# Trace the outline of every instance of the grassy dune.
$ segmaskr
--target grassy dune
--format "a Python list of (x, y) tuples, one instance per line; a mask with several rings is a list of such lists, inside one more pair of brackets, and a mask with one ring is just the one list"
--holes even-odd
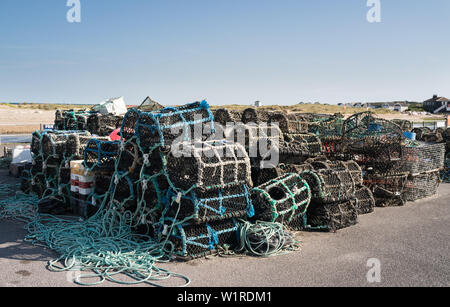
[[(353, 114), (366, 111), (368, 110), (365, 108), (343, 107), (335, 105), (327, 105), (305, 104), (297, 104), (299, 105), (285, 106), (280, 106), (276, 105), (272, 106), (264, 106), (259, 109), (274, 111), (281, 111), (292, 112), (309, 113), (332, 114), (338, 113), (347, 114)], [(251, 106), (233, 105), (228, 105), (226, 106), (212, 106), (213, 110), (221, 108), (225, 108), (235, 110), (243, 110)], [(371, 111), (376, 114), (398, 114), (398, 112), (393, 111), (385, 109), (372, 109)]]
[(85, 109), (89, 109), (94, 105), (90, 105), (68, 104), (48, 104), (26, 103), (17, 104), (5, 103), (0, 103), (0, 107), (4, 106), (5, 107), (9, 107), (19, 109), (28, 109), (45, 110), (49, 111), (50, 110), (69, 110), (73, 109), (76, 110)]

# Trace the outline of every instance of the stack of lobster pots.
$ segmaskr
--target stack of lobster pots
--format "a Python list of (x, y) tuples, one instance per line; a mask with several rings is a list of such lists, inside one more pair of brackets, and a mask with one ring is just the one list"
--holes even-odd
[[(358, 215), (372, 212), (375, 202), (371, 191), (363, 185), (362, 170), (355, 161), (341, 162), (331, 162), (323, 154), (328, 152), (322, 143), (322, 138), (330, 147), (341, 131), (336, 122), (340, 120), (340, 115), (315, 117), (310, 114), (289, 114), (282, 112), (270, 112), (254, 109), (246, 109), (241, 114), (224, 109), (220, 109), (215, 112), (216, 121), (223, 125), (228, 121), (233, 121), (240, 131), (237, 135), (245, 135), (256, 144), (256, 148), (261, 149), (260, 143), (269, 144), (269, 153), (278, 155), (278, 160), (272, 161), (273, 155), (264, 155), (255, 150), (251, 156), (252, 166), (252, 176), (255, 186), (252, 190), (252, 198), (255, 209), (255, 215), (253, 219), (281, 223), (291, 230), (318, 230), (333, 231), (356, 224)], [(276, 124), (277, 128), (263, 129), (265, 124)], [(251, 153), (250, 149), (246, 146), (247, 152)]]
[(364, 172), (364, 183), (373, 191), (377, 206), (402, 206), (407, 201), (414, 201), (435, 195), (440, 183), (440, 170), (444, 167), (445, 147), (444, 143), (413, 141), (406, 138), (401, 127), (390, 121), (377, 118), (368, 112), (354, 115), (345, 121), (343, 134), (344, 152), (359, 163), (362, 167)]
[(53, 131), (35, 131), (32, 135), (32, 142), (31, 146), (32, 158), (32, 166), (30, 170), (23, 174), (22, 181), (31, 183), (30, 190), (36, 194), (42, 199), (51, 198), (56, 200), (69, 212), (71, 212), (72, 185), (71, 174), (71, 162), (84, 158), (84, 151), (87, 144), (92, 137), (88, 131), (63, 131), (55, 130)]
[[(323, 115), (277, 112), (251, 108), (241, 111), (219, 109), (213, 114), (206, 101), (150, 112), (132, 108), (122, 117), (102, 116), (96, 113), (57, 112), (54, 125), (66, 131), (34, 132), (32, 141), (33, 165), (29, 175), (33, 191), (42, 197), (59, 197), (63, 203), (69, 204), (75, 214), (88, 218), (95, 214), (112, 214), (123, 225), (128, 225), (137, 233), (147, 235), (159, 242), (169, 242), (169, 247), (179, 258), (190, 259), (206, 255), (221, 249), (231, 249), (238, 244), (241, 220), (276, 222), (284, 225), (290, 230), (313, 230), (334, 231), (357, 224), (359, 215), (373, 212), (375, 206), (403, 205), (405, 201), (414, 200), (433, 195), (439, 185), (439, 171), (444, 165), (445, 144), (407, 141), (400, 126), (392, 122), (375, 118), (369, 113), (357, 114), (344, 121), (341, 115)], [(113, 141), (100, 135), (107, 135), (120, 127), (121, 141)]]

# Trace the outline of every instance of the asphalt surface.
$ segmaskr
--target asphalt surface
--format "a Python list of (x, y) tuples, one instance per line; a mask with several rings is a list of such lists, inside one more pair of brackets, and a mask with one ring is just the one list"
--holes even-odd
[[(202, 259), (186, 263), (173, 263), (160, 265), (162, 267), (187, 276), (191, 279), (191, 286), (202, 287), (259, 287), (272, 286), (276, 287), (319, 286), (369, 286), (450, 286), (450, 184), (444, 184), (440, 187), (438, 196), (408, 204), (404, 207), (388, 208), (377, 208), (373, 214), (360, 216), (358, 225), (332, 233), (318, 233), (300, 232), (295, 235), (302, 241), (302, 250), (285, 255), (264, 259), (251, 257)], [(34, 286), (69, 287), (76, 286), (71, 280), (73, 274), (49, 272), (46, 268), (47, 261), (57, 256), (51, 251), (24, 243), (23, 239), (26, 234), (23, 223), (0, 220), (0, 286)], [(370, 258), (379, 259), (381, 282), (371, 283), (367, 281), (368, 268), (367, 263)], [(165, 285), (173, 286), (183, 284), (180, 279), (173, 278), (166, 281)], [(5, 181), (4, 172), (0, 172), (0, 183)], [(118, 286), (111, 283), (105, 283), (100, 286)]]

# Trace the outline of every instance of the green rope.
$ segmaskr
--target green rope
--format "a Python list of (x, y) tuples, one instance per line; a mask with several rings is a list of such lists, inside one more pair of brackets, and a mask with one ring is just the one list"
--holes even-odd
[[(246, 252), (258, 257), (271, 257), (286, 254), (299, 249), (299, 242), (295, 240), (291, 234), (287, 232), (282, 224), (278, 223), (258, 221), (254, 224), (246, 221), (240, 220), (241, 224), (240, 229), (240, 245), (236, 252)], [(272, 245), (269, 243), (275, 243)]]

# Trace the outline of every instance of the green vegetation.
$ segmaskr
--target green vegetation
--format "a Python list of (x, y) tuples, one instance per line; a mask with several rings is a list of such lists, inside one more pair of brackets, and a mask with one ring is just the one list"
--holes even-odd
[(424, 107), (423, 109), (423, 104), (421, 103), (414, 103), (409, 106), (408, 111), (415, 112), (425, 112)]
[(89, 109), (93, 107), (93, 105), (89, 105), (67, 104), (49, 104), (27, 103), (14, 104), (8, 103), (0, 103), (0, 106), (4, 106), (13, 108), (24, 109), (28, 109), (49, 110), (68, 110), (72, 109), (76, 110), (83, 109)]

